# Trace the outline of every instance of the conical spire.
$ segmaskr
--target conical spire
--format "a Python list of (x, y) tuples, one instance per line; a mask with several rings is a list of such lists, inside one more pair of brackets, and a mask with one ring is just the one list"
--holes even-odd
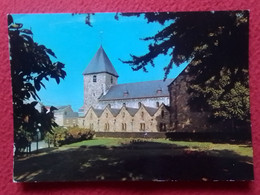
[(100, 47), (90, 62), (86, 68), (83, 73), (83, 75), (99, 73), (108, 73), (114, 76), (118, 77), (118, 75), (115, 69), (110, 61), (103, 48), (102, 45)]

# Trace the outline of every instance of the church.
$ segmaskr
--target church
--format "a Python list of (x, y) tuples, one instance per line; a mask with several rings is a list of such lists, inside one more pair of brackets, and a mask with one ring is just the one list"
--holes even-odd
[(170, 100), (168, 86), (174, 79), (148, 81), (144, 82), (127, 83), (119, 84), (117, 82), (119, 76), (117, 72), (108, 57), (102, 46), (98, 50), (83, 72), (84, 86), (84, 103), (79, 111), (78, 126), (88, 128), (100, 132), (158, 132), (165, 131), (168, 129), (170, 118), (170, 113), (169, 108)]

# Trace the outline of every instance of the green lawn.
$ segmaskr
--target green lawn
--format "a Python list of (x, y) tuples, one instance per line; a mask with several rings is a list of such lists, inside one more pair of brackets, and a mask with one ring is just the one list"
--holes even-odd
[(94, 139), (70, 144), (62, 146), (65, 147), (72, 147), (89, 146), (105, 146), (109, 147), (114, 146), (120, 146), (122, 144), (130, 142), (133, 139), (116, 138), (94, 138)]
[(205, 181), (210, 180), (253, 180), (253, 168), (252, 147), (249, 145), (205, 142), (183, 141), (172, 141), (164, 139), (150, 139), (96, 138), (94, 139), (66, 145), (58, 148), (51, 148), (40, 151), (37, 153), (27, 156), (18, 157), (14, 159), (14, 180), (19, 182), (28, 181), (87, 181), (110, 180), (134, 181), (139, 180), (201, 180)]
[[(138, 139), (145, 142), (146, 141), (160, 143), (170, 144), (179, 146), (188, 147), (190, 151), (191, 150), (198, 151), (203, 151), (222, 150), (226, 150), (234, 152), (239, 155), (244, 156), (252, 157), (253, 155), (252, 147), (249, 146), (244, 144), (239, 144), (217, 143), (207, 142), (185, 141), (173, 141), (166, 139), (160, 138), (158, 139)], [(119, 146), (123, 144), (128, 144), (132, 141), (137, 139), (130, 138), (96, 138), (92, 140), (88, 140), (71, 144), (62, 146), (65, 147), (71, 147), (90, 146), (107, 146), (105, 147)]]

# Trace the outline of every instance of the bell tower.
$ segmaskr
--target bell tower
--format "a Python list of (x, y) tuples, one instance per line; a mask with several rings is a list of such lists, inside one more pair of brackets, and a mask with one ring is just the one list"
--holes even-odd
[(92, 107), (97, 108), (98, 106), (99, 99), (101, 96), (106, 94), (110, 87), (117, 84), (118, 75), (116, 71), (104, 50), (102, 46), (100, 46), (96, 53), (90, 62), (87, 66), (83, 73), (84, 81), (84, 113), (86, 113), (88, 109), (92, 106)]

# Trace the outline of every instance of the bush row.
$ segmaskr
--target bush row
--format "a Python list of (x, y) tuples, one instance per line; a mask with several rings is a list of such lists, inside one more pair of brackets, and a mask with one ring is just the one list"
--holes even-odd
[(52, 144), (56, 147), (81, 141), (86, 140), (92, 139), (95, 133), (94, 131), (88, 129), (76, 127), (70, 127), (66, 128), (62, 127), (57, 127), (53, 129), (53, 132), (49, 133), (46, 134), (45, 138), (45, 142)]

